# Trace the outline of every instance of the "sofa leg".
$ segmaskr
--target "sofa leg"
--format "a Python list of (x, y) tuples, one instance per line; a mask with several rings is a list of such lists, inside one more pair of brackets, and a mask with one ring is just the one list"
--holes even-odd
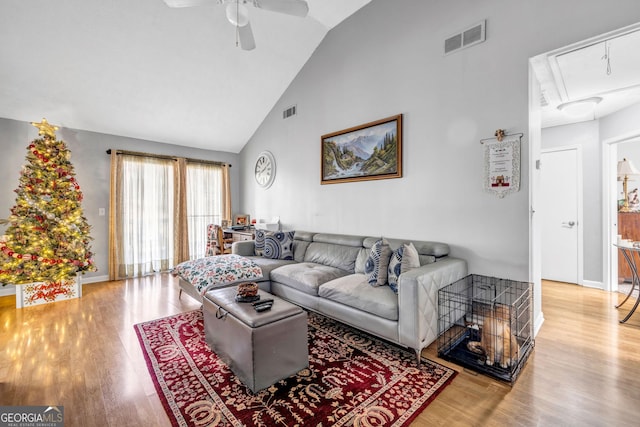
[(416, 352), (417, 360), (417, 366), (419, 367), (421, 363), (421, 351), (420, 349), (416, 349), (415, 352)]
[(179, 299), (181, 299), (182, 292), (183, 292), (182, 288), (180, 288), (179, 291)]

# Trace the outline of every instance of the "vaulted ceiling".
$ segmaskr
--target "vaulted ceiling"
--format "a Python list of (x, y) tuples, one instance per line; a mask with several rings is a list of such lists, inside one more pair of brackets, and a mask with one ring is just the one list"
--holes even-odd
[(371, 0), (308, 0), (309, 14), (304, 19), (250, 7), (250, 21), (256, 43), (255, 50), (245, 51), (236, 46), (236, 30), (226, 19), (224, 6), (216, 0), (203, 0), (201, 6), (185, 8), (169, 8), (163, 0), (1, 0), (0, 8), (0, 117), (24, 121), (39, 121), (42, 117), (59, 126), (221, 151), (239, 152), (329, 31)]

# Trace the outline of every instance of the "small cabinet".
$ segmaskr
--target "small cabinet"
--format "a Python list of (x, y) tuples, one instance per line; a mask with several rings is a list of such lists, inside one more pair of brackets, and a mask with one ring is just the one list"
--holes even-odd
[(254, 240), (254, 232), (251, 230), (245, 230), (235, 231), (235, 229), (232, 233), (233, 235), (233, 240), (234, 242), (243, 241), (247, 241)]
[[(618, 234), (624, 239), (628, 239), (635, 242), (640, 241), (640, 212), (618, 212)], [(619, 281), (632, 282), (632, 274), (627, 262), (620, 252), (618, 255), (618, 275)]]

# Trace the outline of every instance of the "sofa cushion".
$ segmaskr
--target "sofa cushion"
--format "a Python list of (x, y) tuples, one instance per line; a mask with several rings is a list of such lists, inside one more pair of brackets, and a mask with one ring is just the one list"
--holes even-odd
[(321, 264), (337, 268), (353, 273), (355, 269), (355, 260), (361, 247), (345, 246), (335, 244), (313, 241), (308, 247), (305, 254), (304, 261), (314, 263)]
[(272, 259), (266, 258), (262, 256), (245, 256), (250, 259), (262, 269), (263, 274), (263, 278), (255, 281), (265, 281), (270, 280), (271, 271), (284, 265), (291, 264), (295, 262), (292, 260), (286, 260)]
[(359, 236), (340, 234), (318, 233), (313, 236), (313, 242), (327, 243), (335, 245), (356, 247), (358, 248), (362, 247), (363, 243), (363, 237)]
[[(435, 259), (448, 256), (449, 252), (449, 245), (444, 243), (438, 242), (396, 239), (392, 238), (388, 238), (387, 240), (392, 250), (396, 249), (404, 243), (411, 241), (420, 255), (421, 263), (424, 259), (424, 263), (435, 262)], [(379, 240), (379, 237), (366, 237), (363, 242), (363, 247), (370, 249), (376, 241)]]
[(425, 265), (436, 262), (436, 258), (435, 256), (427, 255), (419, 255), (420, 263), (420, 265)]
[(388, 269), (388, 283), (390, 288), (397, 294), (398, 290), (397, 286), (398, 284), (398, 279), (401, 274), (413, 268), (420, 267), (420, 257), (413, 243), (405, 243), (394, 251), (391, 256)]
[(318, 296), (318, 287), (327, 282), (346, 275), (351, 274), (341, 269), (316, 263), (303, 262), (301, 263), (288, 264), (271, 271), (270, 275), (272, 282), (278, 282), (291, 287), (300, 291), (314, 296)]
[(367, 274), (369, 284), (373, 286), (381, 286), (387, 283), (387, 271), (391, 254), (392, 252), (388, 244), (385, 239), (379, 239), (372, 247), (368, 258), (365, 265), (365, 274)]
[(300, 241), (312, 242), (314, 237), (314, 236), (318, 233), (299, 230), (296, 230), (295, 240)]
[(310, 243), (309, 241), (300, 240), (296, 237), (298, 237), (298, 233), (296, 230), (296, 234), (294, 240), (293, 246), (294, 260), (298, 262), (304, 262), (304, 258), (308, 247)]
[(365, 274), (365, 269), (366, 263), (370, 253), (370, 248), (363, 248), (365, 247), (361, 248), (360, 249), (356, 259), (354, 272), (360, 274)]
[(398, 297), (388, 286), (374, 287), (372, 288), (369, 284), (367, 275), (363, 274), (352, 274), (331, 281), (320, 286), (319, 292), (319, 296), (375, 315), (383, 318), (395, 321), (398, 320)]

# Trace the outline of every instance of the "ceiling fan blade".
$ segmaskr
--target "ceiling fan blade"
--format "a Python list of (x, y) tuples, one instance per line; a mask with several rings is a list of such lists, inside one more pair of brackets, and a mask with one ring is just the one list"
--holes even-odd
[(240, 45), (243, 50), (252, 50), (256, 47), (255, 42), (250, 23), (245, 24), (247, 25), (241, 27), (237, 27), (238, 34)]
[(212, 0), (164, 0), (164, 1), (167, 5), (168, 6), (172, 8), (177, 8), (197, 6), (210, 2)]
[(309, 8), (307, 2), (303, 0), (252, 0), (255, 7), (262, 9), (300, 17), (305, 17), (308, 13)]

